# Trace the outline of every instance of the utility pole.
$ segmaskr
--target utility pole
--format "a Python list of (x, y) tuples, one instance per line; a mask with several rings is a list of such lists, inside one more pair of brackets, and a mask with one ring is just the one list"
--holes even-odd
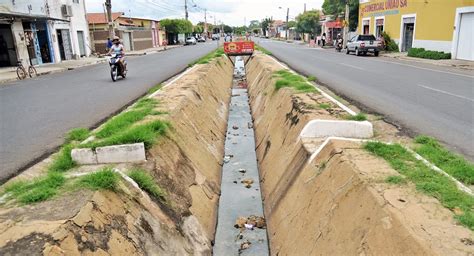
[(289, 23), (288, 25), (289, 19), (289, 8), (287, 8), (286, 24), (286, 29), (285, 33), (286, 31), (285, 36), (285, 40), (288, 40), (289, 28)]
[(344, 48), (346, 46), (348, 41), (349, 23), (349, 0), (346, 0), (345, 13), (345, 19), (343, 40), (343, 44)]
[(105, 4), (107, 13), (107, 19), (108, 23), (109, 35), (110, 39), (113, 39), (114, 35), (115, 36), (113, 24), (112, 15), (112, 7), (111, 0), (106, 0)]
[(204, 27), (204, 32), (206, 35), (206, 39), (208, 35), (208, 31), (207, 18), (207, 9), (204, 9), (205, 18)]
[(185, 0), (185, 19), (188, 20), (188, 13), (187, 4), (187, 0)]
[(304, 13), (306, 13), (306, 3), (304, 3)]

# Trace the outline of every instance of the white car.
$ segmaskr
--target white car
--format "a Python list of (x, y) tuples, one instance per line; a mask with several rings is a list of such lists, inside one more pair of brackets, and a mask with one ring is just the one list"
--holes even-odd
[(188, 37), (185, 41), (185, 45), (189, 45), (193, 44), (191, 45), (195, 45), (197, 44), (197, 40), (193, 37)]

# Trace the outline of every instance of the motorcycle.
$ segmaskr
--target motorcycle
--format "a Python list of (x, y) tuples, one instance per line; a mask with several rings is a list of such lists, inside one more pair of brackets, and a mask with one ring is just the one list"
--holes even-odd
[[(109, 63), (111, 70), (111, 77), (113, 82), (115, 82), (118, 78), (119, 74), (120, 75), (124, 78), (126, 77), (127, 71), (126, 69), (123, 71), (121, 66), (118, 61), (120, 57), (120, 55), (113, 53), (112, 52), (110, 59), (109, 58)], [(124, 60), (123, 66), (126, 67), (126, 62)]]
[(335, 46), (336, 51), (341, 52), (343, 45), (343, 40), (341, 39), (337, 39), (336, 44), (336, 48)]

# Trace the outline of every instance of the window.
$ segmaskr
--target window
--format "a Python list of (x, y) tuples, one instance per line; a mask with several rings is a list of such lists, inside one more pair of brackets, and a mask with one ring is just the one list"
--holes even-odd
[(79, 4), (79, 0), (73, 0), (73, 3), (75, 3)]
[(382, 32), (384, 31), (384, 19), (376, 19), (376, 25), (375, 36), (378, 38), (382, 36)]

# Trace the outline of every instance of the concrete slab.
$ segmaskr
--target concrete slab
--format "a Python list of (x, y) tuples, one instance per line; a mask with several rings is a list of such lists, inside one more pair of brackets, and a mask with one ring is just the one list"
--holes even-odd
[(360, 121), (338, 120), (312, 120), (304, 127), (300, 134), (300, 138), (321, 138), (335, 136), (335, 137), (356, 138), (371, 138), (373, 135), (373, 128), (371, 123), (367, 121)]
[(98, 163), (96, 154), (92, 149), (88, 148), (81, 148), (77, 149), (73, 149), (71, 152), (71, 156), (73, 160), (74, 161), (79, 164), (83, 165), (92, 164), (96, 164)]
[(102, 147), (98, 147), (96, 150), (97, 158), (97, 162), (101, 164), (108, 163), (114, 163), (135, 162), (146, 161), (145, 150), (144, 143), (136, 143), (134, 144), (118, 145)]

